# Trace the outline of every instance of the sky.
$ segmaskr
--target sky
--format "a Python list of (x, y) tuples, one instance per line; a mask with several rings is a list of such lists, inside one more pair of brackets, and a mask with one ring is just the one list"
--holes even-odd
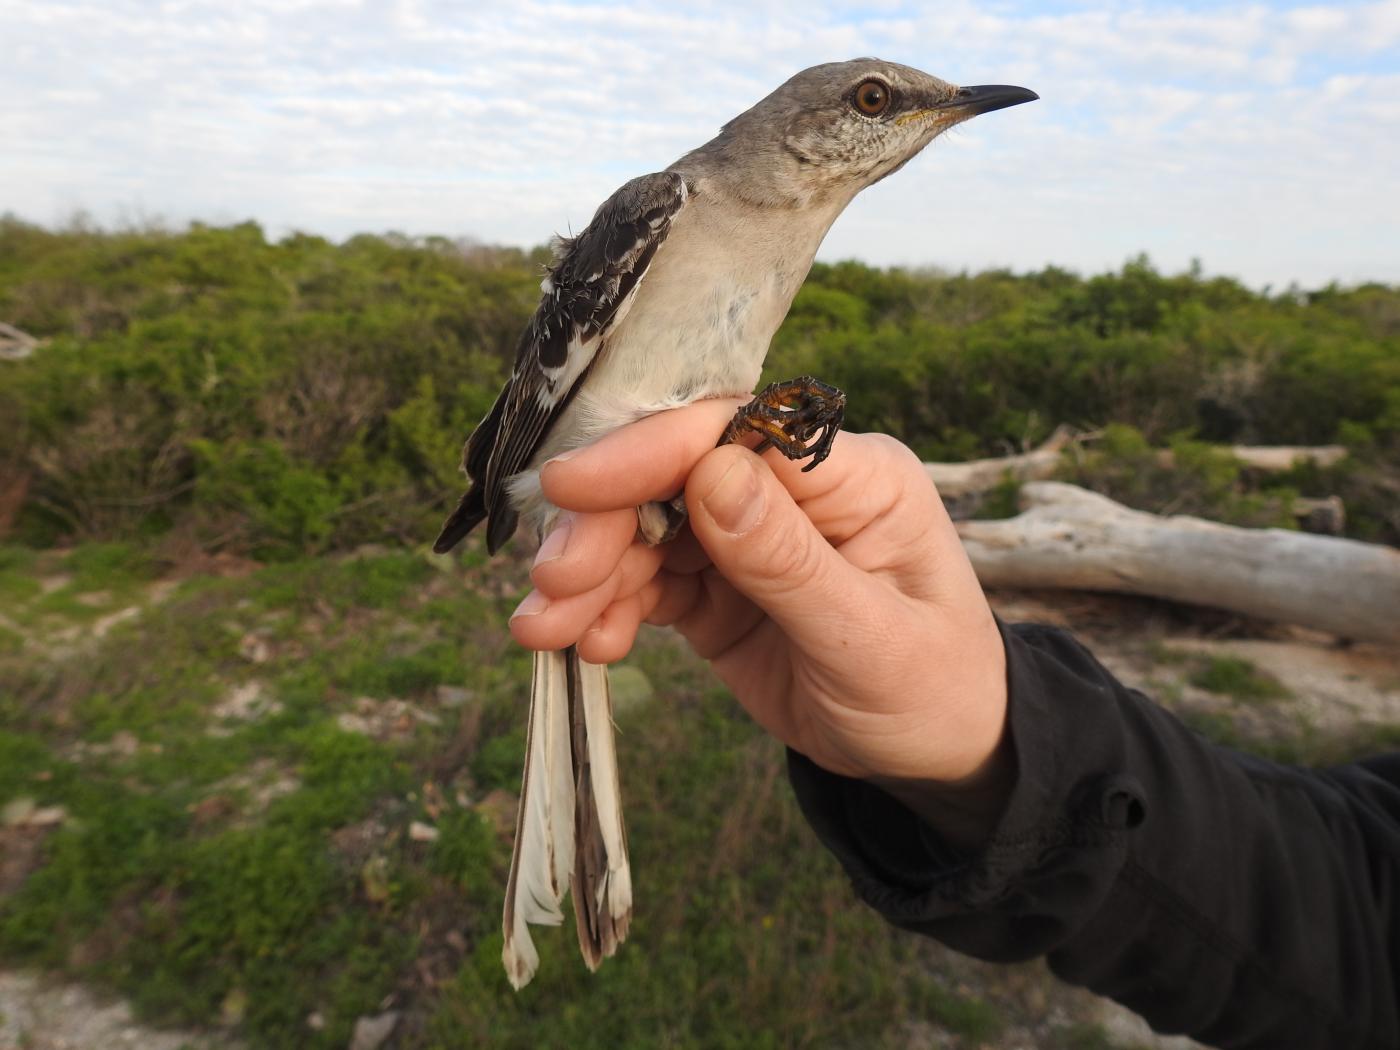
[(833, 228), (819, 257), (951, 269), (1067, 267), (1087, 274), (1115, 268), (1140, 251), (1171, 272), (1199, 260), (1208, 273), (1233, 275), (1256, 287), (1400, 280), (1400, 1), (1318, 4), (1196, 1), (1082, 4), (1065, 0), (634, 2), (371, 0), (89, 0), (0, 0), (0, 211), (52, 226), (83, 212), (103, 224), (260, 221), (272, 237), (299, 230), (335, 237), (392, 230), (530, 247), (586, 224), (596, 206), (627, 178), (663, 168), (802, 67), (869, 54), (915, 66), (959, 84), (1012, 83), (1035, 89), (1042, 101), (982, 116), (943, 136), (903, 171), (862, 194)]

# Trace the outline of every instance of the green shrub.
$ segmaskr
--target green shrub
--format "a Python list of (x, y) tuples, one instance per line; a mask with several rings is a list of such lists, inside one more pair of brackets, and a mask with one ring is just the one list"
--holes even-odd
[[(26, 361), (6, 363), (0, 395), (0, 486), (23, 474), (30, 490), (15, 528), (24, 541), (42, 546), (74, 538), (141, 541), (183, 528), (205, 546), (278, 558), (375, 541), (426, 543), (461, 483), (456, 467), (463, 438), (488, 409), (510, 365), (520, 329), (537, 299), (539, 253), (460, 249), (441, 238), (356, 237), (340, 245), (300, 234), (270, 243), (256, 225), (106, 233), (80, 228), (55, 233), (0, 218), (0, 316), (51, 341)], [(773, 344), (766, 377), (816, 374), (847, 390), (852, 428), (887, 430), (930, 459), (1002, 454), (1042, 440), (1056, 424), (1132, 426), (1156, 447), (1188, 433), (1201, 441), (1271, 443), (1361, 442), (1380, 450), (1376, 462), (1400, 460), (1400, 290), (1380, 285), (1268, 296), (1198, 270), (1166, 276), (1140, 257), (1117, 271), (1085, 279), (1055, 268), (1033, 273), (946, 274), (872, 268), (855, 263), (815, 266)], [(1358, 527), (1376, 539), (1400, 536), (1374, 478), (1361, 486)], [(1272, 520), (1283, 494), (1234, 511), (1239, 520)]]
[(1075, 453), (1060, 470), (1060, 478), (1102, 493), (1129, 506), (1159, 514), (1188, 514), (1248, 527), (1297, 528), (1291, 511), (1297, 492), (1278, 484), (1266, 490), (1256, 490), (1241, 464), (1226, 450), (1178, 436), (1169, 442), (1170, 462), (1166, 462), (1139, 429), (1125, 424), (1109, 424), (1094, 444)]
[(1288, 690), (1276, 678), (1260, 670), (1250, 662), (1241, 658), (1225, 656), (1213, 656), (1203, 663), (1190, 677), (1191, 683), (1208, 691), (1227, 695), (1245, 701), (1265, 701), (1283, 698), (1289, 695)]

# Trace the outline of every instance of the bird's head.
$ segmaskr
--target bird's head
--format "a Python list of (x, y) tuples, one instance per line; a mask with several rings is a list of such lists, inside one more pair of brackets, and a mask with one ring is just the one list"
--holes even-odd
[(726, 125), (716, 144), (722, 143), (733, 161), (744, 152), (791, 185), (795, 197), (854, 194), (899, 169), (943, 131), (976, 115), (1038, 99), (1029, 89), (1003, 85), (959, 87), (906, 65), (870, 58), (814, 66), (795, 75), (767, 97)]

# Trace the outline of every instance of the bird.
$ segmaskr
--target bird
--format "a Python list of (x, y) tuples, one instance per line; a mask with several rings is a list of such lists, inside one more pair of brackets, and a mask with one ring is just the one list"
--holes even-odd
[[(512, 372), (492, 407), (466, 441), (461, 462), (470, 486), (443, 526), (433, 550), (445, 554), (484, 520), (488, 552), (495, 554), (522, 525), (542, 541), (561, 513), (542, 494), (538, 471), (547, 460), (641, 418), (705, 398), (747, 396), (755, 389), (769, 347), (832, 224), (859, 192), (899, 170), (941, 133), (974, 116), (1038, 99), (1036, 92), (1009, 85), (958, 86), (909, 66), (872, 57), (805, 68), (724, 126), (715, 137), (660, 171), (630, 180), (605, 201), (578, 235), (556, 238), (537, 309), (519, 338)], [(523, 778), (503, 918), (503, 965), (517, 991), (532, 979), (540, 962), (527, 926), (563, 923), (563, 897), (571, 890), (581, 952), (591, 971), (626, 938), (632, 914), (632, 889), (606, 667), (586, 662), (571, 648), (534, 656)], [(766, 389), (725, 433), (732, 437), (746, 425), (792, 458), (824, 456), (839, 424), (840, 392), (806, 378)], [(639, 507), (639, 536), (659, 543), (675, 532), (679, 506), (674, 504)], [(782, 431), (781, 420), (803, 407), (802, 424)]]

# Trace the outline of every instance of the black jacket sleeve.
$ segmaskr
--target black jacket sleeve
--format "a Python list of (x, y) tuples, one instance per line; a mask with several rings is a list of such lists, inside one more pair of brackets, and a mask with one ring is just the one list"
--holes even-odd
[(928, 935), (967, 955), (1010, 962), (1044, 954), (1056, 975), (1125, 1004), (1161, 1032), (1182, 1033), (1223, 1048), (1392, 1050), (1400, 1045), (1400, 754), (1321, 772), (1282, 766), (1209, 744), (1147, 698), (1119, 683), (1068, 633), (1020, 624), (1003, 630), (1008, 659), (1010, 735), (1017, 780), (993, 836), (977, 855), (960, 856), (909, 810), (870, 783), (837, 777), (790, 751), (789, 770), (801, 807), (820, 838), (845, 866), (860, 896), (896, 925)]

